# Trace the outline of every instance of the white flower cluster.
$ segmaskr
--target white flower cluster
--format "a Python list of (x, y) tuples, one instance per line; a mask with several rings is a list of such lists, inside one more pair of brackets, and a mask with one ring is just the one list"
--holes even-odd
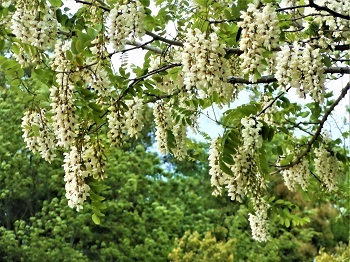
[(179, 160), (184, 160), (187, 154), (186, 137), (187, 139), (186, 133), (187, 135), (187, 130), (186, 125), (183, 125), (181, 121), (178, 123), (173, 123), (172, 130), (173, 134), (175, 138), (175, 147), (172, 151), (173, 155)]
[(253, 234), (253, 238), (259, 241), (266, 241), (269, 235), (268, 232), (268, 227), (267, 212), (268, 206), (263, 199), (264, 192), (266, 191), (267, 183), (263, 176), (259, 172), (256, 161), (257, 155), (257, 151), (262, 145), (262, 138), (259, 133), (263, 125), (260, 121), (251, 117), (246, 117), (241, 119), (242, 127), (242, 144), (237, 148), (237, 152), (233, 157), (234, 165), (230, 166), (233, 176), (222, 174), (218, 165), (218, 158), (217, 153), (214, 148), (214, 144), (211, 145), (212, 154), (210, 156), (211, 164), (212, 186), (217, 186), (219, 194), (223, 178), (228, 190), (228, 195), (231, 199), (241, 202), (244, 195), (250, 197), (254, 207), (255, 215), (251, 214), (249, 215), (249, 219)]
[(202, 32), (197, 28), (193, 30), (189, 28), (185, 36), (186, 40), (184, 43), (184, 49), (182, 55), (182, 59), (184, 84), (189, 92), (193, 88), (198, 89), (200, 97), (204, 98), (209, 95), (209, 96), (216, 92), (219, 96), (227, 101), (231, 101), (233, 90), (233, 85), (227, 82), (227, 68), (229, 68), (228, 61), (224, 58), (225, 52), (223, 47), (220, 43), (217, 36), (214, 32), (209, 35), (208, 40), (205, 33)]
[[(16, 10), (12, 16), (11, 25), (12, 32), (17, 38), (21, 40), (23, 44), (27, 44), (42, 50), (53, 45), (57, 38), (56, 35), (58, 26), (54, 11), (46, 5), (38, 5), (31, 1), (17, 1), (16, 6)], [(15, 53), (14, 55), (21, 65), (26, 65), (35, 61), (38, 57), (35, 56), (30, 58), (21, 52), (25, 52), (23, 47), (21, 45), (19, 54)]]
[(220, 141), (220, 138), (218, 137), (211, 142), (209, 152), (209, 165), (210, 167), (209, 174), (211, 177), (211, 186), (215, 188), (214, 189), (212, 193), (212, 195), (217, 196), (222, 194), (222, 186), (223, 186), (226, 179), (227, 179), (226, 174), (222, 172), (219, 161), (220, 155), (218, 150)]
[(109, 108), (109, 114), (107, 115), (109, 131), (109, 136), (113, 145), (117, 145), (119, 146), (123, 144), (123, 139), (127, 134), (131, 137), (137, 137), (139, 133), (143, 127), (142, 117), (143, 101), (135, 97), (133, 100), (126, 101), (127, 110), (123, 110), (120, 104), (112, 100), (111, 105)]
[(256, 119), (261, 120), (270, 125), (274, 125), (274, 116), (277, 111), (277, 109), (275, 105), (275, 103), (273, 103), (274, 98), (268, 95), (263, 95), (261, 99), (261, 108), (266, 109), (263, 114), (262, 114)]
[[(23, 137), (28, 149), (35, 153), (38, 151), (42, 157), (47, 161), (51, 163), (51, 161), (56, 157), (55, 150), (55, 140), (50, 131), (50, 127), (45, 115), (45, 110), (42, 109), (40, 112), (30, 111), (26, 111), (24, 116), (22, 119), (22, 123), (21, 125), (23, 133)], [(38, 134), (32, 134), (37, 132)]]
[(54, 133), (57, 139), (57, 145), (62, 147), (65, 149), (69, 149), (73, 145), (78, 121), (77, 121), (75, 113), (74, 96), (74, 87), (69, 70), (71, 69), (69, 65), (71, 63), (65, 58), (65, 53), (69, 47), (69, 43), (58, 42), (55, 46), (55, 51), (53, 56), (51, 65), (56, 71), (56, 82), (58, 86), (53, 85), (50, 90), (51, 106), (53, 126)]
[(246, 117), (241, 119), (241, 123), (243, 127), (242, 133), (243, 143), (243, 149), (248, 152), (253, 153), (254, 151), (262, 146), (262, 138), (260, 134), (258, 133), (260, 132), (263, 125), (262, 122), (259, 121), (253, 118), (248, 118)]
[(242, 72), (249, 75), (249, 81), (254, 82), (258, 81), (256, 73), (261, 75), (265, 69), (265, 65), (269, 62), (264, 58), (264, 53), (267, 51), (271, 51), (275, 48), (278, 47), (280, 30), (278, 23), (279, 21), (275, 9), (271, 4), (267, 4), (263, 7), (259, 8), (254, 4), (249, 4), (246, 12), (241, 11), (241, 17), (243, 21), (237, 23), (238, 26), (242, 28), (242, 33), (240, 43), (240, 47), (243, 53), (240, 57), (243, 61), (241, 65)]
[(322, 60), (319, 49), (315, 49), (308, 44), (307, 43), (303, 49), (297, 42), (293, 42), (293, 49), (288, 46), (283, 46), (277, 55), (276, 76), (280, 86), (284, 89), (289, 85), (297, 89), (297, 91), (301, 98), (308, 94), (317, 102), (323, 103), (323, 95), (325, 91), (324, 80), (324, 72)]
[[(232, 200), (242, 201), (242, 197), (246, 194), (247, 195), (253, 193), (254, 196), (256, 192), (251, 192), (250, 189), (255, 190), (253, 187), (257, 182), (260, 186), (260, 190), (264, 188), (266, 183), (260, 174), (258, 174), (255, 157), (256, 157), (256, 152), (262, 145), (262, 138), (259, 133), (262, 127), (262, 123), (255, 119), (248, 117), (244, 117), (241, 121), (243, 127), (242, 134), (242, 138), (243, 144), (239, 146), (237, 150), (237, 154), (233, 156), (235, 164), (230, 168), (235, 177), (228, 177), (226, 182), (229, 194)], [(247, 187), (248, 183), (251, 186)]]
[(86, 172), (82, 172), (83, 167), (82, 166), (82, 159), (81, 154), (78, 150), (76, 146), (72, 146), (70, 152), (64, 153), (64, 165), (63, 165), (65, 173), (64, 181), (66, 182), (65, 188), (66, 190), (66, 198), (68, 199), (68, 203), (69, 207), (74, 208), (78, 211), (83, 208), (83, 203), (89, 195), (90, 188), (85, 182), (85, 178), (88, 174)]
[(112, 102), (111, 105), (108, 110), (109, 112), (107, 116), (109, 132), (108, 131), (108, 136), (112, 145), (114, 145), (121, 146), (123, 143), (123, 139), (126, 133), (125, 123), (125, 119), (123, 110), (121, 109), (119, 104)]
[(133, 98), (135, 99), (126, 101), (126, 105), (128, 106), (128, 110), (126, 111), (124, 116), (125, 120), (125, 126), (127, 130), (128, 135), (131, 137), (137, 137), (143, 127), (143, 120), (142, 122), (143, 117), (142, 113), (143, 103), (142, 99), (140, 99), (136, 97)]
[(140, 39), (145, 34), (144, 23), (145, 12), (144, 7), (140, 1), (130, 0), (124, 0), (116, 4), (112, 10), (110, 11), (110, 15), (109, 19), (111, 23), (109, 35), (110, 35), (110, 40), (115, 50), (119, 51), (123, 49), (126, 43), (126, 39), (131, 36), (131, 41), (133, 41), (137, 38)]
[[(99, 63), (88, 68), (83, 68), (82, 70), (76, 71), (70, 74), (70, 79), (72, 79), (72, 84), (75, 84), (79, 82), (84, 84), (83, 85), (87, 88), (97, 94), (98, 98), (96, 99), (96, 103), (103, 105), (104, 101), (104, 98), (109, 98), (111, 93), (111, 82), (109, 78), (108, 74), (104, 67)], [(93, 63), (95, 62), (90, 62)]]
[(81, 154), (83, 166), (82, 164), (81, 172), (86, 173), (83, 175), (84, 177), (91, 176), (97, 180), (103, 180), (105, 177), (106, 157), (104, 154), (104, 150), (103, 146), (100, 141), (97, 141), (93, 143), (87, 141), (91, 140), (90, 139), (88, 135), (85, 135), (84, 139), (87, 144), (81, 148), (82, 154)]
[(285, 184), (290, 191), (295, 191), (295, 188), (298, 183), (301, 186), (303, 190), (307, 189), (309, 177), (310, 177), (309, 162), (305, 157), (302, 161), (295, 165), (289, 168), (282, 171), (282, 174)]
[[(315, 44), (319, 45), (324, 48), (326, 48), (330, 45), (335, 45), (339, 41), (344, 41), (348, 43), (350, 35), (349, 28), (349, 22), (348, 20), (330, 15), (327, 11), (319, 11), (312, 7), (308, 7), (304, 9), (304, 15), (314, 15), (312, 19), (303, 19), (303, 27), (307, 29), (311, 26), (315, 27), (315, 22), (318, 26), (317, 32), (320, 38), (315, 41)], [(326, 7), (340, 14), (349, 16), (350, 4), (349, 0), (317, 0), (317, 5)], [(333, 38), (337, 39), (337, 41), (332, 40), (328, 41), (329, 37), (328, 37), (330, 31)], [(323, 30), (327, 26), (327, 31)], [(324, 35), (327, 34), (327, 37)]]
[(85, 179), (89, 176), (91, 176), (95, 179), (104, 179), (105, 167), (105, 158), (104, 154), (99, 142), (91, 143), (88, 141), (90, 140), (89, 136), (85, 136), (84, 139), (87, 143), (85, 146), (81, 146), (79, 149), (75, 146), (72, 146), (69, 152), (64, 153), (64, 165), (63, 165), (65, 173), (64, 181), (66, 182), (65, 188), (66, 190), (66, 198), (68, 199), (68, 203), (69, 207), (74, 208), (78, 211), (83, 208), (83, 203), (90, 194), (90, 187), (86, 183)]
[(9, 1), (5, 1), (1, 3), (0, 4), (3, 6), (1, 7), (7, 8), (11, 5), (12, 1), (11, 0)]
[(88, 81), (86, 82), (91, 83), (91, 88), (96, 91), (97, 95), (100, 97), (109, 97), (110, 95), (111, 89), (110, 91), (111, 83), (107, 71), (101, 66), (96, 66), (96, 68), (92, 68), (92, 69), (94, 73), (89, 76), (92, 78), (92, 82)]
[(252, 237), (257, 241), (261, 242), (265, 242), (267, 241), (269, 236), (268, 227), (268, 219), (267, 212), (268, 206), (265, 204), (261, 204), (256, 212), (257, 213), (256, 215), (250, 214), (249, 213), (249, 218), (250, 226), (252, 230)]
[(317, 148), (315, 150), (315, 169), (321, 180), (328, 191), (335, 191), (337, 188), (337, 183), (336, 178), (339, 166), (339, 163), (336, 157), (334, 152), (328, 151), (325, 145), (326, 144), (322, 144)]
[(154, 105), (153, 110), (153, 114), (155, 118), (156, 130), (155, 135), (156, 137), (157, 147), (160, 153), (165, 154), (166, 154), (168, 150), (167, 139), (168, 136), (167, 133), (170, 128), (172, 121), (169, 105), (162, 100), (158, 100)]

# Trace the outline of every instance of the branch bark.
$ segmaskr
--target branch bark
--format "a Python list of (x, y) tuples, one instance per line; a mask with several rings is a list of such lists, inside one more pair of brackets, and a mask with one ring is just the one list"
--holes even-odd
[[(254, 83), (245, 78), (235, 77), (231, 76), (227, 78), (227, 80), (229, 83), (236, 84), (240, 84), (238, 83), (245, 84), (253, 84), (268, 83), (277, 82), (277, 80), (273, 75), (269, 75), (267, 76), (263, 76), (255, 82)], [(324, 68), (325, 72), (323, 73), (340, 74), (350, 74), (350, 67), (331, 67), (329, 68)]]
[(278, 166), (278, 171), (284, 170), (289, 168), (299, 163), (300, 163), (304, 156), (306, 156), (310, 151), (312, 147), (312, 146), (317, 139), (321, 133), (323, 127), (327, 119), (334, 109), (345, 96), (350, 89), (350, 82), (348, 82), (346, 86), (342, 89), (341, 93), (337, 99), (328, 109), (321, 120), (317, 129), (310, 141), (308, 142), (307, 147), (296, 159), (289, 164), (284, 166)]
[(315, 4), (314, 0), (309, 0), (309, 6), (314, 8), (319, 11), (325, 11), (332, 15), (334, 17), (338, 17), (343, 19), (350, 20), (350, 15), (345, 15), (337, 12), (325, 6), (321, 6), (317, 4)]

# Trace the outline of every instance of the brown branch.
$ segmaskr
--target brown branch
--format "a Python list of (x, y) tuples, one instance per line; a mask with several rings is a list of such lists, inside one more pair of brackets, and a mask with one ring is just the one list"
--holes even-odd
[(306, 156), (310, 151), (314, 142), (315, 142), (321, 133), (323, 126), (325, 123), (327, 119), (334, 109), (345, 96), (349, 90), (350, 88), (350, 82), (348, 82), (348, 84), (342, 89), (341, 93), (337, 99), (328, 109), (325, 113), (323, 117), (320, 121), (319, 125), (316, 131), (310, 141), (308, 142), (307, 147), (300, 155), (298, 155), (296, 159), (289, 164), (287, 165), (281, 166), (277, 166), (278, 170), (276, 171), (280, 171), (286, 169), (287, 169), (299, 163), (300, 163), (304, 156)]
[(183, 43), (179, 41), (171, 40), (158, 35), (149, 31), (146, 31), (146, 35), (151, 36), (154, 40), (158, 40), (168, 44), (182, 47), (183, 45)]
[[(240, 55), (244, 52), (238, 48), (225, 48), (226, 54), (228, 55), (233, 54)], [(350, 44), (345, 44), (343, 45), (338, 45), (334, 47), (334, 51), (346, 51), (350, 50)], [(281, 49), (282, 48), (278, 47), (272, 50), (273, 51), (281, 51)], [(290, 47), (292, 47), (291, 45)]]
[(145, 101), (144, 104), (151, 103), (153, 103), (161, 99), (170, 98), (180, 93), (181, 91), (181, 89), (178, 89), (176, 90), (171, 94), (156, 95), (147, 93), (145, 91), (144, 93), (149, 96), (153, 96), (153, 98), (151, 98)]
[(174, 64), (170, 64), (164, 65), (164, 66), (151, 71), (151, 72), (148, 73), (142, 76), (134, 78), (135, 79), (130, 79), (130, 81), (142, 80), (148, 77), (153, 75), (167, 70), (174, 67), (180, 66), (183, 64), (179, 63), (172, 63)]
[[(139, 48), (151, 51), (158, 54), (162, 54), (162, 50), (156, 47), (150, 46), (148, 44), (156, 40), (154, 39), (152, 39), (152, 40), (145, 43), (141, 43), (136, 41), (132, 41), (132, 42), (128, 40), (126, 42), (127, 45), (136, 46), (134, 47)], [(122, 51), (125, 52), (125, 50)], [(128, 51), (130, 51), (129, 49)]]
[(300, 5), (298, 6), (293, 6), (289, 7), (281, 8), (276, 9), (276, 12), (279, 12), (289, 10), (293, 10), (295, 9), (308, 7), (311, 5)]
[[(89, 6), (95, 5), (91, 2), (90, 2), (79, 0), (75, 0), (76, 3), (81, 3), (87, 5), (91, 5)], [(100, 8), (105, 11), (109, 12), (110, 10), (111, 9), (102, 5), (100, 5), (96, 7)], [(101, 3), (100, 1), (97, 2)]]
[(325, 6), (321, 6), (317, 4), (314, 3), (314, 0), (309, 0), (309, 6), (314, 8), (319, 11), (325, 11), (332, 15), (332, 16), (337, 17), (348, 20), (350, 20), (350, 15), (345, 15), (337, 12)]
[(251, 84), (268, 83), (277, 82), (277, 80), (273, 75), (269, 75), (267, 76), (263, 76), (255, 82), (254, 83), (248, 80), (248, 79), (236, 77), (231, 76), (227, 78), (228, 83), (237, 84)]
[[(277, 82), (277, 80), (273, 75), (269, 75), (267, 76), (263, 76), (255, 82), (252, 82), (247, 79), (238, 77), (229, 76), (227, 79), (228, 82), (234, 84), (253, 84), (268, 83)], [(324, 68), (324, 73), (339, 74), (350, 74), (350, 67), (332, 67), (328, 68)]]

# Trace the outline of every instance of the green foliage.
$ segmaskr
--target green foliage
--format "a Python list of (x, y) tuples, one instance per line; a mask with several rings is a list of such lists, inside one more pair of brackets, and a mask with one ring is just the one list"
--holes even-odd
[(181, 239), (176, 239), (175, 243), (176, 247), (169, 255), (170, 261), (177, 262), (183, 261), (186, 262), (215, 261), (223, 261), (227, 262), (234, 261), (235, 238), (228, 241), (220, 241), (218, 242), (215, 236), (212, 236), (211, 232), (207, 232), (202, 240), (197, 230), (192, 235), (190, 231), (186, 231), (184, 235)]
[[(344, 86), (342, 90), (326, 90), (322, 96), (325, 101), (309, 101), (305, 85), (295, 89), (302, 99), (293, 99), (291, 87), (280, 87), (273, 74), (276, 70), (253, 69), (258, 85), (242, 73), (240, 56), (248, 40), (242, 41), (242, 15), (253, 1), (249, 0), (228, 1), (148, 0), (126, 2), (141, 4), (145, 12), (141, 22), (149, 39), (132, 36), (128, 37), (129, 46), (122, 46), (120, 50), (112, 50), (108, 15), (120, 0), (82, 1), (76, 11), (64, 8), (62, 0), (36, 1), (1, 1), (0, 6), (0, 185), (0, 261), (168, 261), (305, 261), (312, 260), (320, 250), (319, 261), (348, 259), (348, 252), (342, 247), (333, 255), (335, 245), (349, 241), (349, 152), (340, 146), (349, 136), (348, 130), (328, 141), (322, 131), (326, 128), (335, 108), (348, 92), (349, 87)], [(169, 118), (165, 124), (197, 128), (197, 117), (210, 107), (222, 107), (223, 115), (220, 120), (212, 119), (225, 129), (220, 139), (218, 166), (229, 178), (233, 178), (234, 155), (240, 154), (239, 148), (243, 143), (241, 119), (247, 117), (258, 119), (264, 124), (259, 133), (263, 143), (254, 156), (254, 169), (269, 182), (262, 198), (269, 204), (269, 225), (272, 237), (267, 243), (257, 243), (252, 240), (247, 217), (255, 210), (245, 195), (241, 207), (226, 198), (212, 198), (207, 162), (208, 144), (187, 140), (187, 160), (182, 163), (170, 155), (160, 156), (151, 152), (155, 141), (155, 127), (151, 104), (161, 100), (170, 107)], [(73, 131), (74, 143), (81, 157), (86, 137), (104, 144), (108, 162), (105, 180), (99, 181), (90, 176), (84, 180), (91, 190), (83, 210), (77, 213), (67, 207), (61, 156), (72, 148), (56, 148), (58, 157), (50, 165), (24, 147), (21, 129), (21, 119), (25, 110), (45, 110), (48, 129), (53, 134), (55, 107), (53, 91), (63, 89), (62, 75), (68, 76), (73, 111), (78, 123)], [(258, 66), (268, 67), (281, 47), (297, 41), (317, 48), (325, 40), (327, 48), (320, 48), (321, 64), (309, 71), (316, 75), (318, 70), (346, 74), (349, 68), (338, 66), (348, 64), (349, 55), (343, 50), (348, 44), (347, 25), (337, 25), (336, 37), (330, 29), (332, 23), (319, 21), (338, 15), (323, 9), (321, 16), (303, 15), (305, 1), (294, 1), (298, 6), (289, 10), (277, 11), (277, 24), (281, 32), (276, 35), (277, 48), (263, 48)], [(219, 46), (225, 47), (218, 57), (228, 59), (228, 65), (217, 86), (203, 84), (203, 88), (187, 86), (183, 81), (185, 60), (180, 61), (186, 44), (188, 29), (199, 30), (210, 44), (210, 33), (217, 33)], [(110, 148), (108, 133), (110, 121), (108, 117), (113, 105), (120, 111), (120, 118), (134, 109), (127, 103), (136, 97), (143, 102), (142, 113), (146, 128), (137, 137), (127, 137), (128, 130), (123, 130), (122, 146)], [(55, 34), (51, 43), (44, 48), (34, 45), (35, 39), (19, 39), (18, 34), (10, 25), (15, 12), (24, 7), (24, 12), (40, 10), (31, 24), (20, 15), (20, 31), (30, 24), (30, 32), (37, 33), (36, 25), (45, 17), (43, 10), (51, 11)], [(327, 149), (339, 160), (338, 191), (329, 193), (319, 190), (325, 183), (316, 171), (314, 151), (327, 141)], [(290, 193), (283, 184), (281, 172), (305, 159), (309, 160), (311, 175), (307, 192)], [(66, 61), (59, 70), (52, 65), (56, 40), (68, 43), (68, 49), (61, 55)], [(167, 150), (174, 154), (180, 137), (170, 128), (166, 128)], [(129, 65), (130, 55), (136, 49), (147, 49), (142, 66)], [(108, 94), (104, 98), (96, 87), (100, 71), (105, 72)], [(222, 95), (220, 89), (228, 80), (231, 84), (227, 98)], [(265, 0), (259, 3), (260, 8), (270, 3), (278, 9), (281, 1)], [(33, 124), (29, 136), (38, 136), (42, 128)], [(236, 105), (233, 99), (249, 96), (248, 103)], [(338, 74), (324, 73), (325, 79), (334, 80)], [(131, 29), (138, 30), (134, 21), (140, 10), (133, 16)], [(123, 60), (119, 65), (114, 57), (121, 52)], [(165, 83), (172, 86), (167, 90), (158, 86)], [(159, 67), (151, 70), (155, 60), (159, 62)], [(216, 77), (212, 74), (200, 78)], [(195, 48), (206, 50), (204, 45)], [(309, 77), (304, 72), (302, 78)], [(338, 16), (337, 23), (343, 20)]]

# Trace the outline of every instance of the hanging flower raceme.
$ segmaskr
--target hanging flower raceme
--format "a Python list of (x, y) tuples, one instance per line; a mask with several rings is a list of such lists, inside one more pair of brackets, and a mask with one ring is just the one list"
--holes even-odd
[(125, 127), (126, 125), (127, 132), (130, 137), (135, 137), (137, 138), (143, 126), (143, 122), (142, 121), (143, 117), (142, 113), (143, 105), (143, 100), (136, 97), (135, 96), (133, 100), (127, 100), (126, 103), (127, 107), (128, 105), (128, 109), (125, 113)]
[(119, 103), (117, 103), (113, 100), (112, 99), (111, 104), (111, 105), (108, 110), (109, 112), (107, 116), (109, 132), (108, 131), (108, 136), (112, 145), (121, 146), (123, 143), (123, 139), (127, 131), (126, 129), (124, 112)]
[(124, 0), (122, 1), (118, 1), (110, 12), (110, 16), (109, 18), (111, 22), (109, 36), (114, 49), (117, 51), (123, 50), (128, 38), (132, 41), (136, 39), (140, 39), (145, 34), (144, 23), (145, 11), (143, 6), (140, 1), (128, 0)]
[(75, 136), (76, 136), (75, 132), (78, 122), (75, 114), (74, 95), (74, 88), (73, 79), (71, 79), (71, 69), (70, 62), (66, 59), (65, 54), (69, 47), (69, 43), (58, 42), (55, 47), (55, 51), (51, 65), (56, 70), (56, 81), (57, 87), (55, 84), (50, 90), (51, 106), (51, 110), (53, 114), (52, 118), (53, 126), (53, 130), (57, 139), (57, 145), (65, 149), (69, 149), (71, 145), (73, 145)]
[(212, 193), (212, 195), (217, 196), (222, 194), (222, 187), (226, 178), (226, 174), (221, 170), (220, 165), (220, 158), (219, 149), (220, 139), (219, 137), (215, 139), (211, 142), (211, 143), (209, 151), (209, 165), (210, 167), (209, 174), (211, 177), (211, 186), (215, 188), (214, 189)]
[(226, 102), (231, 101), (233, 94), (233, 84), (227, 83), (228, 61), (224, 58), (225, 52), (223, 47), (219, 42), (217, 35), (213, 32), (207, 38), (206, 33), (202, 32), (197, 28), (193, 30), (189, 28), (185, 36), (186, 40), (184, 44), (184, 49), (182, 55), (182, 59), (184, 83), (188, 91), (196, 88), (199, 92), (200, 97), (204, 98), (208, 96), (213, 95), (215, 91), (219, 97), (223, 98)]
[(240, 12), (242, 13), (241, 17), (243, 21), (236, 24), (243, 29), (242, 30), (240, 45), (240, 49), (244, 52), (240, 57), (243, 61), (241, 65), (241, 68), (244, 75), (248, 74), (250, 82), (256, 82), (259, 75), (263, 73), (269, 61), (267, 61), (264, 55), (267, 51), (271, 51), (279, 46), (279, 39), (280, 29), (278, 25), (279, 21), (274, 7), (270, 3), (260, 8), (259, 8), (254, 4), (249, 4), (246, 12)]
[(285, 184), (290, 191), (295, 191), (295, 187), (299, 184), (302, 187), (303, 191), (307, 189), (309, 177), (310, 177), (309, 162), (308, 160), (304, 158), (303, 160), (289, 168), (282, 171), (282, 174)]
[(336, 190), (337, 186), (336, 176), (338, 171), (339, 165), (338, 161), (334, 152), (326, 148), (326, 146), (323, 142), (319, 147), (315, 149), (315, 169), (318, 176), (327, 190), (331, 192)]
[(259, 173), (257, 159), (258, 151), (262, 146), (262, 138), (260, 134), (263, 124), (255, 118), (250, 117), (246, 117), (241, 120), (242, 128), (242, 142), (237, 149), (237, 153), (233, 157), (234, 164), (229, 166), (232, 172), (232, 175), (223, 175), (219, 166), (219, 158), (216, 147), (216, 142), (211, 145), (210, 152), (210, 161), (212, 180), (212, 186), (216, 187), (219, 194), (221, 191), (221, 184), (224, 183), (228, 191), (228, 195), (231, 199), (241, 202), (244, 196), (248, 196), (252, 202), (256, 214), (250, 214), (249, 219), (251, 226), (253, 238), (259, 241), (266, 241), (268, 237), (268, 229), (267, 212), (268, 206), (263, 199), (266, 191), (267, 183), (264, 177)]
[(173, 155), (179, 160), (183, 160), (186, 158), (187, 152), (186, 141), (187, 135), (186, 137), (187, 130), (185, 129), (187, 129), (186, 125), (183, 125), (181, 121), (178, 123), (173, 123), (172, 127), (172, 131), (175, 139), (175, 146), (172, 150)]
[(295, 87), (301, 98), (308, 94), (317, 102), (322, 103), (324, 98), (325, 89), (324, 82), (324, 72), (322, 60), (319, 49), (315, 49), (308, 44), (307, 43), (303, 49), (297, 42), (293, 42), (293, 47), (283, 46), (281, 51), (277, 53), (276, 77), (281, 88), (285, 89), (290, 86)]
[(45, 111), (43, 108), (40, 112), (30, 111), (26, 111), (24, 117), (22, 118), (22, 122), (21, 126), (23, 131), (23, 137), (28, 149), (35, 153), (38, 151), (42, 157), (44, 159), (50, 163), (56, 157), (55, 151), (56, 147), (55, 146), (55, 139), (50, 131), (50, 127), (45, 115)]
[(265, 242), (267, 241), (269, 236), (268, 227), (268, 214), (267, 216), (268, 206), (264, 203), (262, 203), (262, 204), (257, 207), (259, 208), (255, 208), (256, 212), (256, 215), (250, 214), (249, 215), (249, 219), (250, 225), (252, 232), (252, 238), (260, 242)]
[[(34, 1), (25, 1), (17, 1), (16, 6), (16, 10), (12, 16), (11, 25), (12, 33), (24, 44), (30, 45), (41, 50), (51, 47), (55, 42), (57, 38), (56, 35), (58, 26), (54, 10), (49, 8), (48, 5), (41, 5)], [(25, 50), (29, 50), (20, 45), (14, 55), (17, 60), (22, 66), (26, 66), (31, 63), (38, 62), (39, 55), (28, 54)]]
[(84, 168), (82, 165), (82, 160), (81, 153), (76, 146), (72, 146), (71, 151), (64, 153), (64, 165), (63, 165), (65, 173), (64, 180), (66, 183), (65, 187), (66, 191), (66, 198), (68, 199), (68, 203), (69, 207), (74, 208), (78, 211), (83, 208), (83, 203), (89, 195), (90, 187), (86, 184), (85, 179), (87, 175), (87, 172), (83, 172)]
[(65, 173), (64, 181), (66, 182), (65, 189), (66, 187), (66, 197), (68, 200), (68, 205), (72, 208), (76, 208), (77, 212), (83, 208), (83, 203), (90, 194), (90, 188), (86, 182), (86, 178), (90, 176), (97, 180), (105, 179), (105, 173), (106, 159), (103, 148), (100, 143), (100, 141), (91, 142), (89, 136), (85, 134), (84, 139), (85, 145), (79, 146), (81, 147), (72, 146), (69, 152), (64, 153), (64, 165), (63, 165)]
[(170, 111), (168, 104), (164, 101), (162, 100), (158, 100), (154, 105), (153, 110), (153, 114), (155, 118), (156, 130), (155, 134), (156, 138), (157, 146), (160, 153), (165, 154), (168, 152), (168, 148), (167, 139), (168, 136), (167, 133), (171, 128), (172, 121)]

